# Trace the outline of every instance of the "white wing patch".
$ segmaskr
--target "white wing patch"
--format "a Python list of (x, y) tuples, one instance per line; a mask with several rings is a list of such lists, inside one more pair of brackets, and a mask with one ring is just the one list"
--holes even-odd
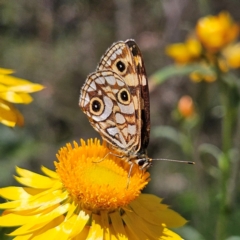
[(133, 114), (134, 112), (135, 111), (133, 102), (132, 102), (128, 105), (124, 105), (120, 103), (118, 103), (118, 105), (122, 113), (127, 114)]
[(89, 87), (94, 91), (95, 90), (97, 90), (96, 85), (94, 81), (92, 81)]
[(126, 122), (126, 120), (122, 114), (118, 113), (116, 113), (116, 121), (118, 124), (122, 124)]
[(116, 80), (114, 76), (106, 76), (105, 79), (109, 85), (115, 85), (116, 84)]

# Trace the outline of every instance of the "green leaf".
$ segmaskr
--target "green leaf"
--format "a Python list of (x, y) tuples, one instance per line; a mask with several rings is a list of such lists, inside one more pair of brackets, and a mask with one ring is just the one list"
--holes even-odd
[(180, 235), (185, 239), (187, 240), (188, 239), (201, 240), (205, 240), (205, 238), (201, 235), (202, 234), (198, 232), (198, 230), (190, 226), (186, 226), (176, 229), (173, 230)]
[(193, 72), (198, 72), (204, 75), (215, 75), (215, 74), (214, 70), (210, 67), (200, 64), (189, 64), (187, 65), (180, 66), (178, 65), (172, 65), (165, 67), (160, 70), (159, 70), (149, 77), (154, 81), (154, 83), (160, 84), (167, 80), (169, 78), (175, 76), (187, 75)]
[(154, 127), (152, 132), (154, 137), (159, 137), (166, 138), (171, 141), (175, 143), (180, 146), (181, 146), (181, 140), (184, 140), (185, 142), (186, 136), (179, 132), (173, 128), (169, 126), (157, 126), (159, 127)]
[(226, 240), (240, 240), (240, 236), (230, 236), (232, 237), (228, 237)]
[[(199, 146), (198, 150), (202, 156), (208, 154), (212, 156), (216, 159), (216, 161), (218, 164), (219, 166), (219, 162), (223, 155), (222, 151), (217, 147), (215, 145), (209, 144), (204, 143)], [(213, 165), (210, 166), (207, 166), (207, 168), (205, 168), (205, 170), (208, 174), (218, 180), (220, 172), (218, 168)]]
[(188, 136), (180, 132), (169, 126), (157, 126), (159, 127), (154, 127), (152, 133), (153, 131), (153, 136), (165, 138), (178, 145), (183, 152), (187, 156), (188, 156), (192, 157), (193, 147), (191, 140)]
[(209, 144), (205, 143), (203, 144), (201, 144), (198, 149), (198, 150), (200, 153), (201, 154), (207, 154), (212, 155), (218, 162), (218, 160), (222, 153), (220, 149), (214, 145), (213, 144)]
[(227, 83), (229, 86), (236, 87), (236, 85), (239, 89), (240, 85), (239, 77), (238, 77), (234, 74), (232, 72), (228, 72), (224, 74), (222, 74), (221, 78), (222, 76), (223, 81)]

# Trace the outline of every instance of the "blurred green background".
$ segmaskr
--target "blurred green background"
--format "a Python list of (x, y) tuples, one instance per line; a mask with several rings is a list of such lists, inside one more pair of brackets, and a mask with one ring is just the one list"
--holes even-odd
[[(34, 102), (29, 105), (19, 107), (25, 118), (25, 126), (21, 128), (17, 127), (13, 129), (0, 125), (0, 186), (16, 185), (14, 177), (16, 165), (40, 173), (40, 166), (43, 165), (52, 169), (56, 154), (59, 148), (68, 142), (77, 141), (81, 138), (100, 137), (90, 125), (87, 118), (78, 107), (79, 92), (88, 74), (94, 71), (101, 57), (113, 42), (134, 38), (142, 51), (148, 76), (173, 62), (164, 53), (165, 47), (169, 44), (183, 41), (195, 25), (199, 18), (208, 14), (216, 14), (223, 10), (229, 11), (235, 21), (240, 22), (240, 0), (148, 0), (139, 1), (130, 0), (114, 1), (104, 0), (59, 0), (45, 0), (39, 1), (25, 0), (17, 1), (9, 0), (0, 2), (0, 67), (16, 69), (15, 76), (42, 84), (46, 87), (43, 91), (33, 94)], [(196, 165), (192, 165), (155, 161), (149, 170), (152, 180), (144, 192), (155, 194), (164, 199), (164, 203), (169, 205), (190, 222), (178, 232), (187, 240), (214, 239), (216, 224), (218, 216), (218, 181), (203, 166), (210, 164), (215, 165), (214, 161), (209, 157), (202, 160), (188, 158), (176, 142), (169, 139), (170, 130), (164, 128), (164, 132), (158, 134), (157, 130), (152, 131), (148, 154), (151, 158), (165, 158), (196, 161)], [(201, 101), (199, 90), (203, 85), (191, 82), (187, 77), (176, 77), (169, 79), (162, 84), (151, 87), (151, 128), (162, 126), (174, 126), (177, 130), (179, 126), (172, 116), (180, 96), (187, 94)], [(208, 88), (207, 94), (211, 104), (208, 108), (215, 109), (205, 116), (203, 127), (191, 147), (204, 143), (211, 143), (221, 147), (220, 129), (221, 119), (217, 113), (217, 104), (214, 98), (217, 90), (213, 85)], [(240, 236), (240, 187), (234, 193), (234, 199), (227, 224), (228, 236)], [(0, 239), (12, 239), (2, 235), (8, 231), (2, 230)], [(234, 179), (235, 183), (239, 187), (239, 180), (237, 176), (238, 168)]]

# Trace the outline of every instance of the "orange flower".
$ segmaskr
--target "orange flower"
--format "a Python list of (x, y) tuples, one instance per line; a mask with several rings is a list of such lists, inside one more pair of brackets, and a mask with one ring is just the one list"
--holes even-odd
[(187, 95), (185, 95), (181, 97), (178, 103), (178, 110), (183, 117), (186, 118), (190, 118), (194, 116), (195, 114), (195, 109), (193, 101), (191, 97)]
[(239, 29), (238, 25), (234, 22), (229, 13), (225, 12), (221, 12), (219, 15), (215, 16), (210, 15), (200, 19), (197, 24), (196, 29), (197, 35), (199, 39), (205, 48), (209, 51), (213, 53), (215, 53), (219, 51), (228, 44), (232, 42), (232, 41), (236, 39), (239, 33)]

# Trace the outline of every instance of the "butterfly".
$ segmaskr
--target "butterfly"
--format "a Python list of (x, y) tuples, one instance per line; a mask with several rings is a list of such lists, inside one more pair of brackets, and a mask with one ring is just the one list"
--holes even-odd
[(148, 83), (144, 64), (141, 52), (135, 41), (131, 39), (117, 42), (108, 49), (101, 59), (96, 71), (88, 76), (86, 81), (81, 90), (79, 105), (83, 111), (88, 117), (91, 124), (96, 131), (100, 133), (102, 139), (108, 143), (109, 147), (120, 153), (119, 157), (126, 157), (129, 162), (137, 164), (142, 169), (147, 169), (151, 164), (151, 160), (147, 155), (147, 147), (149, 142), (150, 128), (150, 109)]

